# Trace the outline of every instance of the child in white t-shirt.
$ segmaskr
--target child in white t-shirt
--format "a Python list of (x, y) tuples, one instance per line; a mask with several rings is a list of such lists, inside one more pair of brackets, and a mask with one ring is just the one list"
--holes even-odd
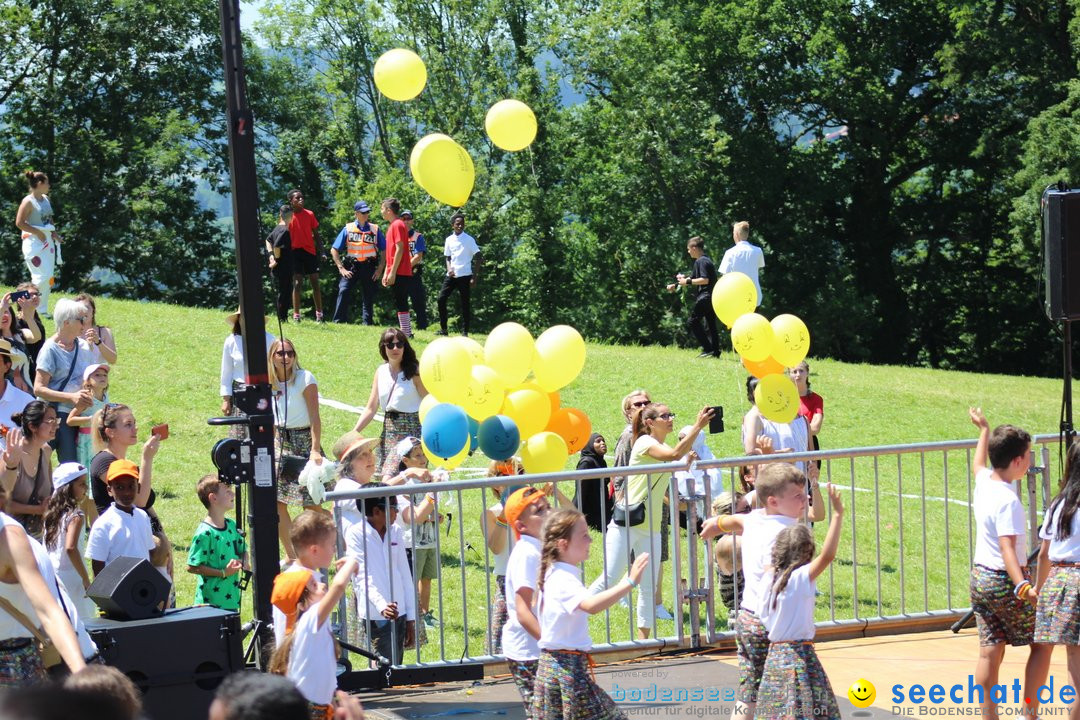
[(592, 541), (585, 516), (575, 509), (562, 509), (549, 514), (543, 525), (541, 560), (537, 584), (540, 631), (539, 646), (541, 650), (530, 717), (534, 720), (560, 720), (567, 717), (606, 720), (626, 717), (606, 692), (597, 685), (590, 669), (592, 644), (588, 626), (588, 616), (604, 611), (640, 584), (649, 560), (648, 553), (639, 553), (624, 580), (594, 595), (582, 583), (578, 566), (587, 560)]
[(970, 586), (972, 608), (976, 616), (980, 638), (980, 653), (974, 677), (976, 683), (981, 689), (981, 705), (983, 716), (996, 717), (996, 703), (992, 701), (991, 690), (998, 682), (998, 674), (1007, 643), (1014, 646), (1031, 645), (1025, 673), (1025, 698), (1031, 699), (1027, 712), (1036, 716), (1039, 703), (1037, 689), (1046, 680), (1053, 646), (1033, 643), (1038, 594), (1030, 582), (1026, 536), (1027, 530), (1024, 509), (1013, 483), (1023, 477), (1030, 467), (1031, 436), (1023, 429), (1010, 425), (999, 425), (992, 433), (981, 409), (971, 408), (968, 414), (980, 433), (973, 460), (975, 487), (973, 491), (973, 512), (976, 529), (976, 540)]
[(771, 571), (766, 577), (767, 588), (758, 613), (767, 630), (770, 644), (758, 696), (756, 716), (765, 718), (786, 717), (840, 720), (841, 716), (827, 676), (816, 654), (813, 643), (815, 631), (814, 616), (817, 577), (831, 564), (836, 554), (840, 537), (843, 509), (839, 491), (830, 485), (828, 491), (833, 514), (821, 553), (814, 559), (815, 544), (812, 532), (806, 525), (795, 524), (785, 528), (777, 535), (771, 554)]
[(349, 557), (339, 561), (337, 572), (329, 588), (309, 570), (290, 571), (277, 576), (274, 588), (274, 605), (296, 614), (298, 619), (291, 632), (275, 651), (270, 662), (270, 672), (285, 675), (292, 680), (310, 705), (311, 717), (333, 717), (333, 703), (337, 687), (337, 652), (329, 621), (330, 616), (343, 596), (346, 588), (357, 571), (357, 562)]
[(109, 563), (120, 557), (129, 557), (150, 560), (150, 553), (155, 546), (149, 515), (135, 504), (139, 478), (139, 469), (134, 463), (125, 459), (119, 459), (111, 463), (105, 479), (109, 495), (113, 498), (113, 503), (93, 523), (86, 546), (85, 557), (91, 561), (91, 567), (95, 576)]

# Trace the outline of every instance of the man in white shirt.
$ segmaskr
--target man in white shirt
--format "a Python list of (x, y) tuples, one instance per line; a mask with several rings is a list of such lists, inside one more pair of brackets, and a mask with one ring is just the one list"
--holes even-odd
[(758, 247), (748, 242), (749, 230), (749, 222), (741, 221), (734, 224), (733, 229), (734, 246), (726, 251), (720, 265), (719, 271), (722, 275), (731, 272), (741, 272), (751, 278), (758, 293), (757, 302), (759, 307), (762, 303), (762, 293), (759, 281), (759, 270), (765, 266), (763, 251)]
[(437, 300), (439, 313), (440, 329), (436, 335), (448, 335), (447, 303), (452, 292), (456, 289), (460, 293), (462, 309), (462, 334), (467, 336), (470, 330), (471, 316), (470, 290), (477, 282), (479, 266), (478, 247), (474, 238), (464, 231), (465, 217), (463, 213), (457, 211), (452, 217), (453, 232), (445, 239), (444, 254), (446, 261), (446, 274), (443, 285)]
[(34, 398), (27, 393), (19, 389), (6, 379), (11, 369), (12, 362), (11, 357), (12, 347), (9, 341), (0, 338), (0, 427), (10, 429), (15, 426), (10, 416), (16, 412), (21, 412)]
[[(365, 636), (373, 651), (397, 664), (402, 662), (404, 646), (411, 645), (415, 635), (415, 588), (405, 551), (405, 544), (401, 529), (395, 523), (397, 512), (396, 503), (388, 503), (386, 496), (364, 500), (365, 517), (350, 528), (346, 537), (347, 556), (357, 560), (358, 570), (354, 580), (354, 593), (357, 600), (357, 614), (360, 621), (361, 635)], [(382, 483), (374, 483), (366, 487), (381, 487)]]

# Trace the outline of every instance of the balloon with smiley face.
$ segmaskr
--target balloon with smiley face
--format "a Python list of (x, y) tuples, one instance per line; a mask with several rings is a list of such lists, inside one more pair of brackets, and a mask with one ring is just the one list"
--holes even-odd
[(585, 412), (575, 408), (561, 408), (553, 413), (546, 430), (556, 433), (565, 441), (570, 454), (578, 452), (585, 446), (591, 433), (591, 422)]
[(470, 378), (472, 360), (467, 350), (450, 338), (438, 338), (424, 349), (419, 362), (420, 375), (425, 387), (446, 402), (457, 402)]
[(505, 415), (494, 415), (481, 422), (478, 433), (478, 441), (480, 450), (490, 459), (500, 461), (508, 459), (516, 453), (520, 444), (520, 433), (514, 421)]
[(771, 354), (773, 343), (773, 330), (768, 320), (762, 315), (755, 313), (747, 313), (736, 319), (732, 327), (731, 334), (732, 343), (734, 348), (742, 358), (752, 362), (760, 362), (767, 359)]
[(766, 376), (760, 380), (754, 391), (755, 404), (763, 416), (770, 421), (786, 424), (792, 422), (797, 415), (800, 404), (798, 390), (793, 381), (787, 375), (777, 373)]
[(505, 386), (496, 372), (492, 369), (484, 365), (474, 365), (471, 371), (471, 377), (462, 396), (461, 405), (468, 415), (476, 420), (481, 421), (497, 413), (501, 408), (504, 398)]
[(787, 367), (795, 367), (805, 358), (808, 352), (810, 343), (810, 335), (807, 327), (801, 319), (791, 314), (783, 314), (775, 317), (770, 323), (773, 330), (772, 357)]

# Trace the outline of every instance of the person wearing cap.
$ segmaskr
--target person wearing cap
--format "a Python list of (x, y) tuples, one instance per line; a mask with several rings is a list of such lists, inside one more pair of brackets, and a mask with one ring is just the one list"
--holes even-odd
[[(437, 533), (441, 515), (437, 509), (437, 495), (432, 492), (418, 492), (399, 495), (397, 499), (399, 513), (398, 522), (402, 529), (406, 550), (413, 576), (418, 584), (418, 616), (426, 628), (435, 628), (439, 624), (430, 608), (431, 583), (438, 575)], [(434, 481), (446, 481), (450, 479), (445, 470), (428, 471), (428, 461), (419, 438), (410, 436), (402, 440), (396, 445), (394, 454), (401, 459), (395, 468), (385, 467), (384, 482), (389, 485), (400, 484), (404, 486), (417, 485)]]
[(79, 398), (83, 381), (82, 376), (85, 368), (97, 362), (97, 356), (82, 335), (89, 322), (89, 312), (83, 305), (72, 300), (62, 299), (55, 304), (56, 333), (45, 342), (37, 359), (37, 369), (34, 386), (34, 394), (40, 399), (54, 404), (61, 419), (53, 445), (57, 452), (59, 462), (77, 461), (77, 430), (66, 423), (66, 417)]
[(462, 334), (467, 336), (470, 330), (471, 318), (471, 288), (477, 284), (479, 265), (479, 248), (474, 238), (464, 231), (465, 225), (465, 215), (459, 211), (451, 217), (453, 232), (447, 236), (444, 245), (444, 253), (446, 264), (446, 273), (442, 287), (437, 300), (438, 305), (440, 328), (437, 334), (446, 335), (448, 331), (447, 303), (453, 291), (457, 290), (461, 298), (462, 316)]
[[(242, 414), (233, 401), (233, 394), (245, 385), (246, 377), (244, 346), (240, 317), (242, 312), (238, 309), (226, 316), (226, 322), (232, 330), (224, 341), (221, 364), (220, 377), (221, 413), (226, 416), (238, 416)], [(240, 425), (231, 425), (229, 431), (230, 438), (243, 439), (247, 437), (247, 427)], [(264, 341), (267, 349), (275, 342), (276, 337), (264, 329)]]
[(362, 323), (369, 326), (374, 324), (373, 309), (375, 294), (382, 271), (385, 247), (385, 237), (377, 224), (369, 222), (370, 206), (363, 200), (354, 203), (355, 220), (346, 224), (340, 232), (331, 247), (331, 255), (340, 277), (333, 319), (335, 323), (349, 323), (349, 311), (354, 288), (359, 282), (361, 290)]
[[(334, 488), (335, 492), (358, 490), (371, 483), (376, 469), (375, 449), (379, 443), (378, 438), (364, 438), (354, 431), (349, 431), (350, 441), (339, 453), (337, 442), (335, 446), (335, 455), (338, 460), (338, 468), (339, 478)], [(342, 538), (346, 536), (352, 525), (362, 520), (363, 514), (357, 509), (355, 500), (338, 500), (334, 502), (341, 519), (340, 525)]]
[(410, 300), (416, 315), (416, 327), (420, 330), (425, 330), (429, 324), (427, 312), (425, 291), (422, 279), (423, 273), (422, 262), (427, 249), (425, 237), (413, 228), (413, 215), (412, 210), (402, 210), (401, 217), (408, 230), (408, 239), (410, 255), (410, 262), (413, 272), (413, 279), (410, 291)]
[[(355, 502), (363, 508), (364, 517), (351, 527), (346, 537), (347, 557), (357, 561), (358, 568), (354, 584), (354, 594), (357, 599), (357, 616), (359, 620), (360, 645), (390, 659), (393, 664), (401, 664), (405, 647), (412, 645), (415, 638), (415, 589), (406, 554), (402, 531), (395, 523), (397, 512), (396, 503), (385, 495)], [(380, 482), (367, 487), (384, 487)]]
[(67, 416), (67, 424), (78, 429), (77, 461), (88, 467), (94, 455), (91, 426), (93, 415), (105, 407), (108, 401), (107, 392), (109, 384), (110, 365), (102, 363), (97, 363), (86, 368), (83, 373), (83, 385), (79, 400)]
[(15, 424), (12, 420), (12, 415), (22, 410), (29, 403), (34, 400), (33, 396), (19, 389), (14, 383), (9, 380), (9, 375), (12, 368), (13, 350), (11, 343), (4, 339), (0, 339), (0, 430), (13, 428)]
[(289, 226), (293, 217), (293, 211), (290, 205), (284, 204), (279, 207), (279, 219), (277, 224), (265, 240), (269, 266), (274, 280), (276, 295), (276, 311), (279, 322), (284, 323), (288, 318), (293, 280), (293, 263), (291, 241)]
[(97, 517), (87, 519), (82, 503), (88, 495), (88, 469), (80, 463), (65, 463), (58, 466), (53, 473), (53, 489), (45, 515), (45, 529), (43, 542), (53, 569), (77, 607), (79, 615), (85, 618), (95, 617), (97, 613), (96, 604), (86, 596), (85, 591), (90, 586), (90, 578), (83, 559), (87, 535), (85, 530)]
[(504, 503), (504, 513), (507, 524), (513, 532), (516, 542), (507, 562), (505, 584), (508, 609), (508, 618), (502, 630), (502, 650), (528, 713), (532, 703), (536, 672), (540, 654), (539, 644), (540, 626), (533, 608), (533, 602), (541, 556), (541, 534), (543, 523), (550, 510), (547, 494), (541, 489), (525, 487), (512, 492)]
[(382, 281), (383, 286), (392, 289), (400, 329), (407, 337), (412, 337), (411, 319), (409, 311), (409, 298), (412, 286), (413, 276), (408, 240), (408, 230), (406, 224), (400, 218), (400, 202), (395, 198), (391, 197), (383, 200), (380, 213), (389, 224), (386, 242), (386, 263)]
[(108, 492), (113, 501), (92, 526), (84, 555), (90, 560), (95, 577), (109, 563), (120, 557), (129, 557), (150, 560), (150, 552), (155, 549), (154, 536), (151, 527), (149, 515), (135, 504), (139, 483), (139, 468), (131, 460), (119, 459), (110, 464), (106, 477)]

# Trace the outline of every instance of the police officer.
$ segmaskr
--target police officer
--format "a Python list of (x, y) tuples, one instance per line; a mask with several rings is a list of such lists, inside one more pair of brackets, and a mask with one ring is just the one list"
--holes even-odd
[(370, 207), (364, 200), (354, 204), (355, 221), (349, 223), (340, 231), (331, 248), (331, 255), (341, 277), (333, 319), (337, 323), (349, 322), (349, 308), (354, 287), (359, 283), (362, 297), (362, 320), (364, 325), (373, 325), (373, 303), (384, 263), (385, 237), (377, 225), (369, 222)]

